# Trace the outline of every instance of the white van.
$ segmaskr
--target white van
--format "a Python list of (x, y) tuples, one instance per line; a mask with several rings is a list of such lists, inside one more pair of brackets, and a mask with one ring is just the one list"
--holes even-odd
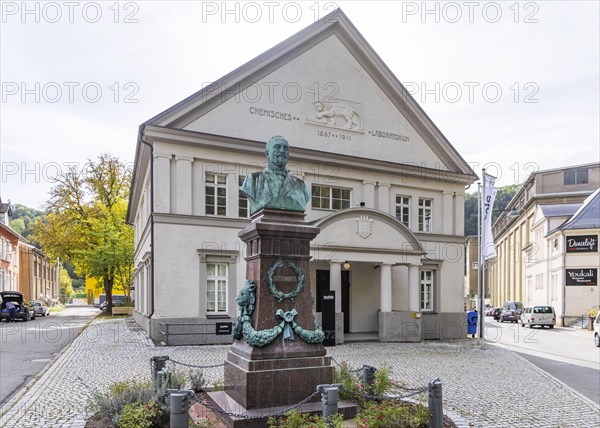
[(521, 326), (526, 326), (532, 327), (536, 325), (542, 327), (547, 325), (550, 329), (554, 328), (556, 320), (555, 312), (552, 306), (545, 306), (539, 305), (541, 306), (529, 306), (524, 308), (520, 318)]

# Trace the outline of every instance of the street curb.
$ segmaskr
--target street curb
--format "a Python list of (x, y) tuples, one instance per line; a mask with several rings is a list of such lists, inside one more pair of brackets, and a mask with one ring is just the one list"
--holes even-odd
[(498, 343), (489, 343), (492, 345), (498, 346), (505, 350), (510, 352), (518, 359), (527, 364), (538, 372), (556, 383), (576, 396), (583, 401), (589, 406), (593, 409), (600, 412), (600, 405), (584, 395), (574, 389), (551, 374), (542, 369), (536, 365), (532, 362), (523, 357), (516, 352)]
[(37, 373), (23, 386), (5, 403), (0, 408), (0, 419), (10, 412), (14, 407), (26, 394), (30, 392), (41, 378), (54, 367), (56, 363), (60, 360), (65, 353), (69, 351), (72, 346), (81, 334), (96, 320), (98, 315), (97, 315), (86, 323), (79, 332), (68, 345), (64, 348), (47, 364)]

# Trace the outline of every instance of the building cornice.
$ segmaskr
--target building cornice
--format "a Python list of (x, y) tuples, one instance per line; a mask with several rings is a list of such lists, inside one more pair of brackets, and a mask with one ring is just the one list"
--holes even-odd
[[(471, 184), (476, 177), (469, 175), (446, 170), (358, 157), (335, 153), (331, 153), (297, 147), (293, 147), (290, 156), (290, 161), (305, 162), (313, 164), (326, 163), (350, 169), (381, 173), (386, 173), (419, 179), (424, 182), (430, 181), (438, 183), (442, 182), (455, 183), (463, 185)], [(144, 131), (144, 139), (152, 144), (159, 142), (223, 151), (233, 152), (253, 156), (264, 157), (264, 142), (243, 139), (191, 131), (154, 126), (145, 126)]]

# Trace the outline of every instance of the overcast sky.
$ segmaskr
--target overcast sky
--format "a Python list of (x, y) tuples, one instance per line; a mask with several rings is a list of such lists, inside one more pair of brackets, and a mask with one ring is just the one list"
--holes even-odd
[(77, 2), (3, 2), (0, 29), (0, 76), (2, 91), (0, 119), (0, 198), (42, 209), (56, 171), (70, 164), (80, 164), (106, 151), (132, 163), (140, 124), (309, 25), (339, 6), (462, 156), (479, 174), (483, 166), (499, 177), (498, 185), (520, 183), (532, 171), (600, 161), (599, 128), (599, 1), (470, 2), (342, 2), (197, 2), (193, 1)]

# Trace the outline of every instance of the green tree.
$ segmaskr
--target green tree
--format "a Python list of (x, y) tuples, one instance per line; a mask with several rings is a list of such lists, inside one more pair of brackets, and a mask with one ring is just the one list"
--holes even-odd
[(133, 267), (133, 230), (126, 223), (127, 204), (131, 170), (116, 158), (108, 154), (101, 154), (97, 161), (89, 160), (85, 168), (81, 169), (71, 168), (57, 176), (43, 220), (35, 222), (34, 235), (40, 242), (45, 252), (52, 256), (58, 256), (72, 264), (76, 273), (102, 279), (107, 300), (107, 313), (112, 314), (112, 291), (115, 286), (122, 287), (128, 296), (130, 295)]
[(61, 266), (60, 271), (60, 298), (61, 302), (66, 303), (70, 302), (74, 294), (74, 291), (72, 287), (72, 280), (65, 268)]
[[(464, 212), (464, 236), (478, 236), (478, 196), (477, 192), (465, 194)], [(500, 215), (506, 208), (521, 186), (518, 184), (497, 188), (497, 192), (492, 213), (492, 223), (495, 222)]]
[(39, 243), (31, 236), (33, 224), (34, 224), (36, 219), (43, 215), (42, 211), (30, 208), (20, 204), (15, 204), (11, 207), (12, 211), (11, 219), (9, 222), (10, 227), (22, 236), (30, 241), (34, 245), (39, 248)]

